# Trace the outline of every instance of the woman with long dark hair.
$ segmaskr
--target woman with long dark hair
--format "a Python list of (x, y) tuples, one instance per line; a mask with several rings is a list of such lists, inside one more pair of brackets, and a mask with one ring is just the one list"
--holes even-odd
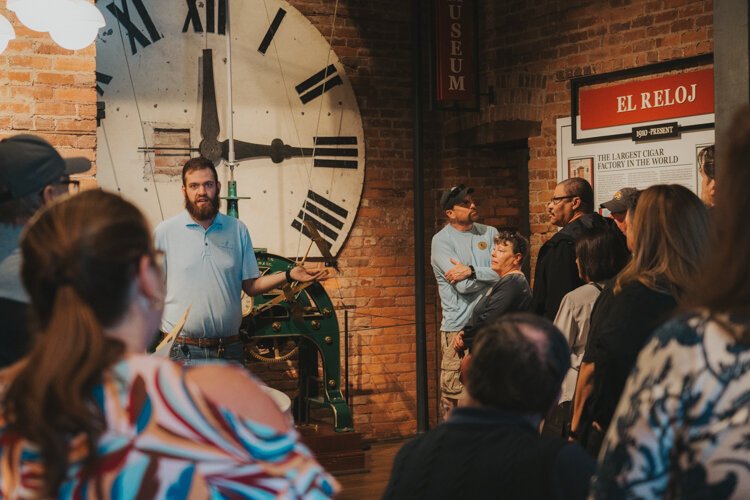
[(158, 330), (163, 307), (164, 284), (146, 220), (135, 207), (118, 196), (100, 191), (89, 191), (49, 207), (31, 223), (22, 239), (22, 277), (38, 327), (37, 340), (28, 357), (0, 373), (0, 496), (7, 498), (45, 497), (78, 498), (86, 497), (157, 498), (333, 495), (336, 485), (299, 441), (289, 421), (264, 394), (260, 386), (243, 369), (220, 364), (184, 368), (168, 360), (143, 354)]
[(750, 459), (748, 453), (750, 430), (750, 245), (747, 216), (750, 211), (750, 108), (744, 108), (735, 118), (729, 139), (728, 153), (719, 164), (721, 174), (713, 220), (715, 225), (705, 267), (687, 287), (685, 303), (690, 310), (659, 329), (642, 351), (625, 388), (604, 445), (599, 476), (592, 487), (595, 498), (746, 498), (750, 487)]
[[(679, 300), (683, 298), (702, 265), (708, 238), (708, 213), (700, 198), (682, 185), (656, 185), (642, 191), (634, 213), (628, 212), (628, 246), (632, 252), (632, 258), (616, 278), (611, 295), (603, 308), (597, 303), (596, 312), (602, 321), (592, 325), (584, 362), (594, 362), (593, 391), (584, 404), (578, 428), (580, 441), (594, 455), (598, 454), (603, 436), (609, 426), (626, 381), (640, 351), (655, 330), (673, 314)], [(600, 302), (606, 297), (603, 293)]]

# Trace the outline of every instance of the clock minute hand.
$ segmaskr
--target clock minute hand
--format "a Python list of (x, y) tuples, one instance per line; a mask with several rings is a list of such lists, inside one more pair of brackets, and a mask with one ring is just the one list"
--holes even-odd
[[(313, 154), (313, 148), (302, 148), (285, 145), (281, 139), (276, 138), (272, 140), (270, 145), (257, 144), (235, 140), (234, 143), (236, 159), (237, 161), (256, 158), (270, 158), (275, 163), (280, 163), (287, 159), (294, 157), (311, 157)], [(228, 142), (230, 141), (226, 140), (221, 143), (221, 149), (222, 157), (226, 159), (228, 154)]]
[(218, 138), (220, 127), (217, 108), (212, 57), (212, 49), (204, 49), (202, 57), (202, 101), (201, 128), (200, 130), (202, 139), (199, 145), (200, 154), (209, 159), (215, 164), (219, 162), (222, 157), (222, 150)]

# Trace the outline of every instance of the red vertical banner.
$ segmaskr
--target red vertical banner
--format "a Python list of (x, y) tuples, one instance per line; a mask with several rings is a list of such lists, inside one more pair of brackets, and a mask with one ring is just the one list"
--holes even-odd
[(440, 105), (449, 106), (453, 104), (462, 107), (476, 107), (478, 103), (477, 73), (478, 69), (477, 52), (477, 0), (433, 0), (435, 11), (435, 90), (435, 100)]

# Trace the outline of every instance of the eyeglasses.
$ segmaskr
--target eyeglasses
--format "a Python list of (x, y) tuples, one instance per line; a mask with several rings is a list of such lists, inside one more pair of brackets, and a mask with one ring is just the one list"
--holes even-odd
[(470, 208), (471, 206), (472, 205), (477, 206), (477, 202), (471, 198), (467, 198), (463, 200), (458, 200), (454, 202), (454, 205), (460, 206), (464, 208)]
[(80, 181), (78, 180), (66, 179), (62, 179), (56, 184), (61, 185), (66, 185), (70, 195), (79, 193), (80, 189)]
[[(69, 196), (76, 194), (80, 191), (80, 181), (71, 179), (66, 176), (63, 176), (55, 182), (49, 184), (49, 186), (65, 186)], [(44, 188), (38, 192), (40, 197), (44, 196)], [(56, 196), (63, 195), (57, 189), (55, 195)]]
[(568, 199), (579, 197), (579, 195), (565, 195), (567, 196), (552, 197), (549, 202), (555, 205), (556, 205), (563, 200)]

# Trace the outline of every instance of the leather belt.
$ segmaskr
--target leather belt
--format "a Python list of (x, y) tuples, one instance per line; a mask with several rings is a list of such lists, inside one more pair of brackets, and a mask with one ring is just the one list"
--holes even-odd
[(213, 348), (222, 347), (234, 342), (241, 340), (240, 334), (231, 336), (215, 338), (193, 338), (181, 336), (178, 337), (175, 342), (190, 345), (208, 348)]

